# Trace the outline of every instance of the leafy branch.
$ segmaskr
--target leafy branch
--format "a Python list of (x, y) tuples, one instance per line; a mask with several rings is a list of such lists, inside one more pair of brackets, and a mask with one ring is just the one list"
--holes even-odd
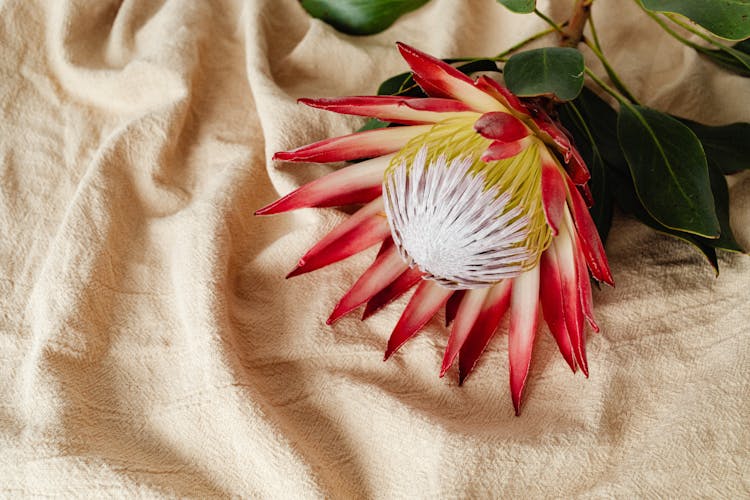
[[(656, 230), (693, 244), (718, 271), (717, 249), (741, 251), (729, 226), (729, 205), (727, 185), (723, 175), (750, 168), (750, 122), (713, 127), (685, 120), (642, 105), (635, 94), (627, 87), (605, 54), (592, 13), (594, 0), (576, 0), (566, 22), (559, 23), (537, 8), (535, 0), (496, 0), (516, 14), (534, 14), (549, 26), (490, 58), (462, 58), (445, 60), (466, 74), (491, 71), (502, 72), (505, 85), (517, 96), (539, 103), (568, 129), (591, 172), (590, 188), (597, 203), (590, 210), (604, 241), (609, 231), (614, 204)], [(640, 9), (672, 37), (727, 69), (744, 76), (750, 76), (750, 40), (742, 40), (750, 36), (750, 2), (726, 2), (722, 0), (634, 0)], [(344, 13), (352, 17), (344, 20), (366, 25), (366, 31), (387, 26), (399, 15), (421, 7), (427, 0), (302, 0), (302, 5), (327, 6), (326, 16)], [(377, 92), (382, 95), (427, 96), (408, 72), (388, 78)], [(607, 76), (600, 75), (584, 63), (582, 50), (590, 52), (601, 64)], [(615, 108), (584, 86), (584, 78), (617, 101)], [(526, 48), (532, 43), (552, 34), (557, 34), (557, 47)], [(387, 127), (389, 123), (370, 119), (365, 128)], [(732, 46), (726, 45), (725, 40), (741, 40)], [(388, 3), (389, 8), (374, 11)]]

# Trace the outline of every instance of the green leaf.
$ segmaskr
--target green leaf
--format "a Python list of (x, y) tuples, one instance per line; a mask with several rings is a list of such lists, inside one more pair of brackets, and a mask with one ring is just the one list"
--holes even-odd
[(750, 37), (750, 0), (642, 0), (643, 5), (649, 10), (657, 12), (669, 12), (683, 15), (713, 33), (723, 38), (733, 40), (739, 40)]
[[(709, 239), (668, 228), (652, 217), (644, 207), (636, 192), (628, 166), (617, 139), (617, 112), (588, 88), (584, 88), (580, 96), (576, 99), (559, 107), (561, 121), (572, 134), (576, 145), (590, 168), (592, 176), (590, 183), (595, 202), (590, 211), (604, 239), (602, 222), (606, 220), (606, 211), (599, 205), (608, 198), (613, 198), (624, 212), (631, 214), (644, 224), (660, 232), (680, 239), (689, 243), (702, 253), (713, 267), (718, 270), (718, 262), (715, 249), (719, 248), (732, 251), (743, 251), (733, 237), (729, 223), (729, 203), (726, 182), (709, 157), (708, 172), (721, 234), (718, 239)], [(705, 127), (714, 142), (722, 139), (727, 130), (722, 127), (711, 127), (695, 124), (699, 127)], [(730, 141), (734, 128), (733, 124), (729, 129)], [(689, 126), (695, 123), (682, 120)], [(600, 178), (604, 185), (599, 188)], [(707, 153), (711, 147), (706, 146)], [(598, 171), (603, 167), (603, 173)]]
[(714, 164), (725, 174), (733, 174), (743, 170), (750, 169), (750, 123), (736, 123), (720, 126), (709, 126), (681, 118), (677, 118), (694, 132), (702, 144), (709, 164)]
[(691, 130), (677, 120), (661, 112), (641, 106), (625, 104), (621, 107), (617, 125), (619, 142), (630, 169), (638, 196), (652, 217), (668, 228), (715, 239), (720, 233), (720, 226), (716, 215), (705, 153), (699, 140)]
[[(456, 65), (456, 69), (467, 75), (471, 75), (478, 72), (499, 72), (499, 70), (496, 62), (490, 59), (475, 59), (462, 64)], [(458, 60), (450, 59), (445, 59), (445, 62), (452, 64), (458, 62)]]
[(728, 70), (745, 77), (750, 77), (750, 39), (738, 43), (731, 47), (725, 47), (718, 49), (701, 49), (700, 53), (707, 57), (717, 64)]
[(411, 72), (405, 72), (389, 78), (380, 84), (377, 93), (379, 95), (396, 95), (418, 97), (426, 97), (426, 95), (414, 80)]
[(576, 138), (574, 133), (574, 137), (578, 149), (589, 169), (591, 176), (588, 186), (591, 191), (594, 202), (589, 210), (593, 220), (598, 230), (602, 242), (606, 242), (612, 222), (613, 212), (613, 199), (611, 191), (611, 181), (608, 174), (608, 168), (602, 156), (595, 143), (583, 140), (583, 138)]
[[(609, 163), (602, 150), (603, 144), (598, 130), (593, 127), (593, 123), (589, 116), (583, 92), (576, 100), (560, 106), (559, 114), (563, 124), (572, 135), (575, 145), (589, 168), (591, 175), (589, 183), (594, 202), (590, 212), (598, 230), (602, 242), (606, 242), (612, 221), (613, 211), (613, 198), (611, 186), (611, 180), (608, 170), (615, 168)], [(614, 130), (616, 122), (616, 113), (604, 103), (612, 114), (611, 130)], [(621, 154), (614, 138), (618, 153)]]
[(614, 190), (614, 194), (618, 204), (623, 211), (632, 215), (641, 222), (659, 232), (679, 239), (693, 245), (697, 250), (701, 252), (718, 275), (719, 270), (717, 254), (714, 248), (706, 243), (707, 240), (688, 233), (677, 231), (666, 227), (653, 218), (643, 206), (636, 193), (632, 180), (629, 175), (615, 171), (610, 173), (613, 178), (612, 185)]
[(509, 59), (504, 68), (505, 83), (512, 92), (519, 96), (526, 97), (552, 94), (562, 100), (573, 100), (582, 90), (584, 79), (584, 62), (582, 54), (576, 49), (552, 47), (525, 51), (515, 54)]
[(608, 166), (624, 173), (629, 170), (621, 149), (617, 135), (617, 112), (604, 100), (585, 86), (580, 95), (573, 102), (587, 124), (595, 140), (597, 147)]
[(498, 0), (498, 2), (513, 12), (525, 14), (526, 13), (530, 13), (534, 11), (536, 7), (536, 3), (535, 0)]
[(369, 118), (361, 128), (356, 131), (359, 132), (389, 127), (390, 122), (386, 122), (375, 118)]
[(744, 252), (744, 250), (735, 239), (730, 225), (729, 202), (729, 193), (726, 180), (720, 169), (709, 159), (709, 174), (712, 192), (715, 202), (715, 207), (720, 226), (721, 233), (718, 239), (710, 239), (700, 238), (708, 245), (717, 248), (735, 252)]
[[(389, 78), (382, 83), (377, 91), (378, 95), (395, 95), (417, 97), (426, 97), (426, 95), (414, 80), (411, 72), (405, 72)], [(489, 59), (477, 59), (456, 66), (456, 69), (468, 75), (478, 72), (499, 71), (496, 62)], [(455, 59), (444, 59), (449, 64), (457, 62)]]
[(301, 5), (312, 16), (322, 20), (342, 32), (354, 35), (370, 35), (383, 31), (392, 25), (399, 17), (424, 5), (429, 0), (301, 0)]

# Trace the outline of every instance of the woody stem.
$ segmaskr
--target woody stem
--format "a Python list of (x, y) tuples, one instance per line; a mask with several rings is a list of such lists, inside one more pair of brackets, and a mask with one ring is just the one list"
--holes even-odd
[(559, 45), (563, 47), (577, 47), (583, 38), (583, 31), (590, 15), (592, 0), (577, 0), (568, 26), (561, 33), (561, 37)]

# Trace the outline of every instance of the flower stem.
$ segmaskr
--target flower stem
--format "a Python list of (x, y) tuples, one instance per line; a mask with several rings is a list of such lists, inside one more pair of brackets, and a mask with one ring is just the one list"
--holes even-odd
[(619, 77), (607, 59), (604, 55), (598, 35), (593, 16), (589, 16), (588, 22), (593, 39), (593, 46), (592, 41), (584, 38), (584, 42), (601, 61), (609, 77), (618, 90), (634, 103), (638, 104), (638, 100), (634, 96), (634, 95), (625, 85)]
[(647, 9), (637, 0), (634, 2), (650, 17), (658, 24), (662, 27), (662, 29), (674, 38), (684, 44), (694, 49), (702, 52), (707, 49), (685, 38), (672, 29), (669, 25), (656, 14), (652, 12)]
[(602, 51), (600, 41), (598, 35), (597, 29), (596, 29), (594, 21), (593, 16), (589, 16), (589, 21), (588, 23), (593, 37), (593, 41), (595, 45), (600, 52)]
[(539, 10), (535, 8), (534, 13), (548, 24), (549, 24), (554, 31), (556, 31), (562, 35), (565, 35), (563, 28)]
[[(560, 46), (575, 48), (581, 42), (585, 43), (602, 63), (607, 74), (618, 91), (618, 95), (633, 103), (638, 103), (637, 99), (633, 95), (619, 77), (601, 50), (598, 37), (591, 16), (591, 6), (594, 0), (577, 0), (574, 7), (571, 17), (564, 29), (536, 8), (533, 12), (550, 25), (551, 29), (560, 33)], [(591, 24), (592, 33), (594, 37), (594, 44), (585, 38), (583, 31), (587, 23)]]
[(585, 38), (584, 42), (597, 57), (601, 62), (604, 67), (606, 72), (613, 84), (623, 95), (626, 98), (630, 101), (637, 104), (638, 101), (621, 80), (599, 47), (597, 43), (593, 43)]
[(507, 56), (520, 49), (524, 47), (530, 43), (539, 39), (555, 31), (555, 28), (549, 28), (539, 32), (514, 45), (506, 50), (500, 53), (492, 59), (499, 60), (503, 60)]
[(611, 95), (622, 105), (629, 107), (632, 105), (628, 98), (618, 91), (607, 84), (600, 78), (589, 68), (585, 66), (585, 72), (598, 86)]
[(568, 26), (561, 34), (560, 46), (576, 48), (582, 40), (584, 28), (590, 17), (591, 5), (594, 0), (577, 0)]
[[(534, 9), (534, 13), (550, 25), (551, 29), (560, 33), (560, 46), (575, 48), (581, 43), (586, 44), (604, 66), (606, 72), (615, 88), (610, 87), (587, 67), (585, 69), (586, 73), (604, 90), (611, 94), (620, 102), (627, 105), (640, 103), (622, 81), (603, 53), (595, 26), (591, 17), (591, 7), (594, 0), (576, 0), (570, 20), (561, 26), (537, 9)], [(585, 27), (588, 22), (592, 28), (593, 42), (587, 40), (583, 33)], [(507, 55), (507, 52), (500, 55)]]
[(698, 36), (709, 43), (719, 48), (725, 48), (726, 46), (719, 42), (713, 39), (709, 36), (687, 23), (683, 21), (677, 16), (668, 12), (664, 15), (674, 23), (688, 31)]

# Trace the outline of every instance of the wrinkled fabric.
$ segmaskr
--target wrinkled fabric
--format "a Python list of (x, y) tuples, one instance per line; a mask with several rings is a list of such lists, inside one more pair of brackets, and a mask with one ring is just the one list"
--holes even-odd
[[(607, 246), (617, 287), (594, 292), (601, 333), (589, 337), (590, 380), (569, 371), (546, 328), (538, 335), (522, 416), (515, 418), (509, 394), (506, 333), (498, 334), (465, 387), (457, 387), (455, 368), (443, 380), (437, 377), (448, 334), (439, 317), (386, 364), (381, 355), (406, 298), (361, 324), (354, 313), (330, 328), (323, 323), (336, 302), (373, 258), (375, 249), (311, 274), (284, 281), (301, 254), (348, 213), (339, 209), (309, 210), (270, 217), (253, 217), (253, 211), (333, 167), (271, 162), (272, 153), (357, 129), (363, 121), (298, 106), (297, 97), (374, 94), (380, 80), (407, 69), (393, 45), (398, 39), (441, 57), (492, 55), (544, 27), (537, 18), (510, 14), (493, 0), (435, 0), (373, 37), (349, 37), (306, 15), (295, 0), (7, 0), (0, 3), (0, 295), (0, 493), (4, 496), (56, 496), (336, 498), (383, 498), (677, 496), (741, 497), (750, 492), (750, 306), (750, 257), (723, 252), (719, 278), (693, 249), (617, 214)], [(604, 48), (633, 91), (649, 106), (714, 124), (750, 119), (750, 81), (723, 72), (664, 34), (630, 2), (602, 0), (593, 6)], [(738, 241), (750, 249), (750, 175), (730, 178), (731, 216)], [(566, 17), (566, 2), (538, 2), (557, 20)]]

